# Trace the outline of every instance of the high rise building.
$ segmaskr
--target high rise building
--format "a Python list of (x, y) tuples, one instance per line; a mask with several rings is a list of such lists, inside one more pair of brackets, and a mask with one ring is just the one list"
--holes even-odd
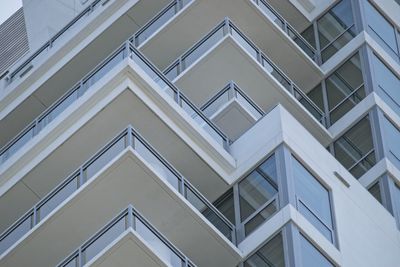
[(172, 0), (23, 0), (23, 7), (0, 26), (0, 213), (0, 267), (152, 266), (301, 267), (400, 267), (400, 5), (398, 0)]

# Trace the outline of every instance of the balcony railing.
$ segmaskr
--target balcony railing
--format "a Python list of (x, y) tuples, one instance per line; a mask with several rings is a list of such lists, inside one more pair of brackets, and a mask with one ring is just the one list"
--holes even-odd
[(90, 180), (104, 166), (129, 146), (133, 149), (149, 164), (172, 186), (187, 200), (198, 210), (225, 236), (234, 243), (236, 238), (235, 231), (235, 226), (227, 219), (196, 189), (175, 169), (142, 137), (131, 127), (128, 127), (67, 178), (3, 233), (0, 236), (0, 255), (15, 243), (60, 205), (64, 201)]
[(300, 35), (277, 11), (269, 4), (264, 0), (252, 0), (255, 4), (259, 6), (263, 13), (273, 21), (277, 26), (283, 30), (285, 34), (295, 42), (312, 60), (316, 62), (320, 62), (316, 51), (311, 44)]
[(302, 91), (285, 74), (248, 38), (227, 18), (224, 21), (217, 25), (214, 29), (191, 48), (171, 64), (164, 72), (167, 77), (171, 80), (175, 79), (186, 69), (226, 36), (230, 36), (235, 40), (263, 67), (265, 71), (269, 73), (291, 94), (322, 124), (326, 125), (324, 112)]
[(91, 4), (80, 13), (71, 21), (42, 46), (34, 53), (28, 58), (20, 64), (12, 66), (12, 67), (1, 75), (1, 79), (5, 78), (7, 86), (20, 78), (24, 76), (37, 65), (42, 62), (49, 52), (54, 46), (57, 43), (67, 34), (74, 28), (75, 28), (85, 22), (89, 16), (94, 11), (108, 3), (110, 1), (98, 0), (94, 0)]
[(242, 107), (243, 107), (257, 120), (264, 116), (264, 111), (251, 99), (232, 81), (227, 85), (225, 87), (209, 100), (200, 108), (206, 116), (210, 117), (216, 113), (221, 107), (227, 103), (232, 99), (234, 99), (239, 102)]
[(135, 45), (135, 47), (139, 47), (142, 44), (159, 29), (165, 24), (172, 18), (178, 14), (184, 7), (196, 0), (174, 0), (162, 10), (152, 19), (146, 24), (133, 36), (131, 40)]
[(130, 205), (104, 227), (77, 249), (73, 253), (60, 263), (56, 267), (82, 267), (93, 259), (103, 250), (112, 243), (126, 231), (131, 230), (147, 242), (147, 245), (154, 250), (161, 259), (172, 267), (195, 267), (195, 265), (181, 252), (171, 243), (137, 211)]
[(0, 165), (2, 164), (14, 154), (23, 146), (31, 140), (37, 135), (51, 122), (56, 118), (65, 110), (78, 100), (90, 88), (99, 80), (112, 70), (117, 64), (128, 58), (132, 59), (138, 65), (155, 81), (162, 87), (157, 89), (165, 91), (171, 97), (190, 115), (196, 114), (196, 122), (200, 124), (206, 132), (227, 150), (231, 142), (201, 111), (184, 96), (182, 92), (178, 89), (149, 61), (134, 47), (129, 40), (116, 50), (99, 65), (68, 91), (57, 101), (48, 108), (36, 119), (31, 123), (22, 131), (4, 146), (0, 151)]

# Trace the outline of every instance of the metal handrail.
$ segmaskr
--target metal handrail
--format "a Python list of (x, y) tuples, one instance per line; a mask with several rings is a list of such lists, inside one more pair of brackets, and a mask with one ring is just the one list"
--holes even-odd
[[(226, 26), (228, 29), (224, 31), (223, 36), (232, 35), (231, 30), (232, 29), (237, 33), (246, 41), (249, 46), (253, 48), (257, 55), (255, 59), (258, 63), (264, 67), (262, 60), (265, 60), (273, 69), (277, 73), (287, 82), (291, 89), (285, 88), (294, 96), (294, 92), (298, 93), (320, 116), (319, 120), (325, 126), (325, 114), (304, 92), (298, 88), (298, 87), (282, 70), (255, 45), (250, 39), (237, 28), (229, 18), (225, 18), (222, 22), (218, 23), (214, 28), (195, 44), (180, 56), (167, 67), (163, 72), (168, 77), (169, 72), (177, 68), (177, 78), (183, 71), (189, 67), (189, 66), (185, 64), (185, 59), (190, 55), (198, 48), (208, 40), (214, 34)], [(277, 82), (282, 84), (280, 81)]]
[[(92, 259), (87, 259), (84, 255), (86, 249), (88, 248), (111, 229), (118, 223), (122, 220), (125, 220), (123, 229), (116, 238), (128, 230), (132, 229), (137, 235), (141, 236), (141, 234), (136, 231), (137, 224), (137, 220), (138, 220), (165, 245), (182, 261), (180, 266), (185, 267), (195, 267), (196, 265), (185, 255), (176, 247), (163, 235), (147, 220), (131, 205), (130, 205), (122, 211), (103, 227), (102, 229), (98, 231), (78, 248), (57, 265), (57, 267), (61, 267), (68, 266), (71, 262), (75, 261), (77, 267), (83, 266)], [(107, 243), (107, 245), (115, 241), (117, 239), (113, 239)]]
[[(90, 177), (85, 177), (85, 172), (88, 167), (107, 152), (117, 143), (127, 138), (127, 142), (124, 142), (123, 149), (119, 152), (121, 152), (128, 147), (130, 147), (136, 150), (135, 145), (136, 146), (135, 140), (139, 141), (153, 156), (177, 178), (178, 183), (183, 184), (177, 190), (186, 200), (185, 191), (186, 187), (190, 189), (209, 210), (213, 211), (216, 216), (229, 228), (231, 241), (235, 244), (235, 226), (217, 209), (187, 180), (150, 145), (142, 136), (131, 127), (129, 126), (121, 132), (97, 152), (50, 192), (32, 208), (0, 235), (0, 244), (16, 229), (28, 218), (32, 216), (32, 222), (29, 228), (23, 235), (25, 234), (45, 218), (46, 218), (51, 211), (44, 216), (40, 216), (41, 208), (52, 200), (55, 195), (76, 179), (77, 180), (75, 186), (72, 191), (67, 194), (52, 210), (53, 210), (80, 188), (95, 175), (94, 174)], [(8, 248), (0, 247), (0, 254)]]
[[(14, 77), (22, 70), (29, 65), (30, 61), (31, 62), (40, 54), (45, 50), (52, 47), (53, 43), (62, 35), (66, 32), (80, 19), (84, 16), (90, 13), (95, 9), (93, 8), (103, 0), (94, 0), (89, 6), (82, 11), (76, 16), (65, 26), (52, 37), (34, 53), (20, 64), (19, 65), (15, 70), (11, 72), (10, 70), (13, 66), (9, 68), (6, 72), (10, 73), (11, 74), (7, 75), (8, 79), (8, 84), (12, 83)], [(101, 4), (104, 5), (110, 1), (103, 1), (105, 2)]]

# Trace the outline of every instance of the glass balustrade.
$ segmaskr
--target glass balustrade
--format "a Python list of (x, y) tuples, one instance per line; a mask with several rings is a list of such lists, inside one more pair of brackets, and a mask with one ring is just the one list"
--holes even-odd
[(88, 19), (92, 13), (100, 8), (105, 5), (108, 1), (94, 0), (91, 4), (80, 13), (70, 22), (34, 53), (28, 58), (20, 64), (12, 66), (6, 73), (6, 74), (1, 76), (6, 80), (7, 87), (10, 84), (26, 75), (29, 71), (42, 62), (54, 46), (57, 46), (60, 41), (74, 29), (88, 20)]
[(263, 110), (255, 104), (255, 102), (250, 99), (235, 83), (231, 82), (213, 97), (208, 101), (200, 108), (207, 117), (211, 117), (225, 105), (231, 100), (234, 99), (244, 108), (257, 120), (261, 118), (264, 114)]
[(136, 47), (140, 46), (150, 37), (158, 30), (164, 25), (185, 7), (190, 3), (195, 0), (174, 0), (160, 12), (144, 26), (132, 37), (131, 41), (133, 41)]
[(280, 28), (284, 31), (284, 33), (296, 43), (313, 61), (318, 62), (317, 55), (315, 50), (312, 45), (307, 42), (307, 40), (302, 37), (283, 17), (269, 4), (264, 0), (253, 0), (254, 3), (259, 6), (260, 10), (269, 18)]
[(0, 150), (0, 165), (2, 164), (43, 130), (47, 125), (58, 117), (64, 111), (79, 99), (83, 95), (99, 80), (112, 70), (118, 64), (128, 57), (136, 63), (160, 86), (158, 89), (164, 91), (186, 111), (191, 115), (196, 114), (196, 120), (210, 136), (218, 142), (222, 146), (227, 149), (231, 141), (197, 108), (171, 83), (151, 63), (128, 41), (124, 45), (120, 46), (117, 50), (91, 72), (80, 81), (63, 96), (46, 110), (37, 118)]
[(130, 147), (136, 151), (146, 162), (152, 166), (156, 173), (172, 186), (215, 226), (221, 233), (235, 244), (235, 226), (228, 220), (196, 189), (180, 174), (152, 147), (132, 128), (128, 127), (67, 178), (23, 216), (4, 232), (0, 237), (0, 254), (5, 251), (33, 228), (68, 198), (80, 188), (107, 164), (126, 148)]
[(175, 267), (194, 267), (195, 265), (171, 243), (137, 211), (131, 206), (129, 206), (93, 236), (64, 260), (56, 266), (59, 267), (79, 267), (83, 266), (95, 258), (103, 250), (109, 245), (116, 241), (122, 234), (129, 230), (133, 230), (135, 234), (141, 237), (146, 243), (157, 255), (161, 259), (170, 266)]
[(226, 19), (216, 26), (213, 30), (186, 52), (165, 69), (164, 73), (170, 80), (174, 80), (185, 70), (189, 67), (210, 49), (228, 35), (238, 42), (258, 63), (262, 65), (265, 71), (269, 73), (291, 94), (322, 124), (325, 125), (325, 115), (323, 111), (302, 91), (256, 46), (228, 19)]

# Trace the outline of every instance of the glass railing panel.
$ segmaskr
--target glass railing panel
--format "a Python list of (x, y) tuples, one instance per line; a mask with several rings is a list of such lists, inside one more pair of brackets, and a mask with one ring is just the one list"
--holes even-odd
[(27, 128), (22, 134), (18, 135), (15, 141), (11, 141), (11, 145), (6, 145), (5, 150), (4, 148), (1, 154), (2, 156), (2, 162), (0, 163), (3, 163), (14, 154), (23, 146), (34, 137), (35, 133), (35, 132), (37, 128), (35, 124), (33, 124)]
[(120, 138), (99, 155), (92, 160), (84, 167), (83, 168), (83, 176), (86, 178), (90, 178), (114, 158), (126, 147), (124, 138)]
[(257, 214), (249, 220), (248, 221), (244, 223), (244, 226), (245, 236), (247, 236), (275, 214), (279, 209), (276, 198), (271, 202), (263, 209)]
[(84, 262), (88, 262), (94, 258), (97, 255), (112, 242), (125, 231), (126, 227), (126, 217), (122, 217), (114, 223), (102, 233), (96, 239), (92, 240), (91, 241), (82, 251)]
[[(10, 84), (14, 81), (22, 77), (26, 74), (33, 68), (38, 65), (43, 61), (49, 50), (62, 40), (64, 36), (71, 32), (71, 30), (84, 23), (92, 12), (102, 6), (104, 1), (98, 0), (94, 0), (94, 1), (56, 34), (25, 61), (18, 65), (15, 65), (9, 69), (11, 69), (15, 66), (19, 66), (12, 70), (11, 71), (8, 80), (8, 84)], [(61, 43), (65, 43), (64, 41)]]
[(268, 17), (276, 24), (282, 29), (284, 29), (284, 25), (285, 23), (283, 19), (282, 19), (278, 16), (277, 15), (276, 11), (271, 8), (267, 3), (261, 0), (255, 0), (253, 1), (257, 4), (267, 17)]
[(211, 117), (213, 115), (224, 105), (229, 102), (229, 100), (233, 97), (230, 97), (230, 92), (231, 91), (227, 90), (221, 94), (216, 98), (208, 105), (206, 107), (202, 107), (203, 112), (207, 117)]
[(232, 36), (249, 54), (257, 60), (258, 58), (258, 51), (254, 46), (249, 43), (249, 41), (244, 38), (242, 34), (232, 27)]
[(40, 126), (39, 125), (40, 129), (44, 128), (46, 126), (58, 116), (73, 103), (78, 99), (79, 95), (78, 96), (78, 91), (80, 87), (78, 86), (66, 95), (66, 97), (53, 108), (45, 115), (40, 118), (38, 122)]
[(23, 146), (40, 132), (45, 127), (80, 97), (94, 84), (125, 58), (125, 47), (121, 47), (107, 59), (97, 67), (95, 68), (93, 72), (72, 88), (63, 96), (53, 104), (42, 114), (38, 118), (38, 119), (31, 123), (31, 126), (21, 134), (17, 135), (10, 143), (12, 145), (7, 145), (2, 149), (1, 156), (1, 164), (18, 151)]
[(79, 173), (72, 175), (72, 178), (68, 179), (66, 183), (62, 185), (59, 189), (56, 189), (56, 192), (48, 197), (43, 202), (43, 204), (39, 204), (38, 211), (38, 220), (42, 220), (45, 217), (52, 211), (60, 204), (71, 195), (79, 188), (79, 177), (80, 177)]
[(278, 71), (277, 71), (275, 67), (270, 61), (271, 60), (266, 59), (265, 56), (262, 56), (262, 61), (261, 63), (265, 70), (271, 74), (286, 90), (290, 91), (291, 86), (291, 82), (283, 75)]
[(32, 229), (34, 221), (34, 216), (33, 211), (31, 211), (23, 217), (12, 227), (8, 230), (7, 230), (5, 236), (4, 233), (0, 239), (0, 255), (11, 246), (31, 229)]
[(310, 101), (308, 97), (301, 91), (295, 87), (293, 89), (293, 94), (296, 99), (316, 118), (320, 123), (325, 124), (325, 116), (322, 114), (324, 114), (314, 102)]
[(147, 226), (145, 222), (136, 217), (135, 218), (135, 229), (138, 234), (157, 252), (157, 256), (161, 258), (171, 266), (176, 267), (182, 267), (182, 259), (164, 242)]
[(180, 179), (171, 169), (167, 167), (165, 163), (163, 163), (161, 159), (155, 154), (149, 146), (145, 144), (140, 140), (136, 138), (134, 144), (135, 151), (137, 151), (140, 156), (155, 169), (155, 171), (177, 190), (179, 191), (179, 187)]
[(254, 106), (255, 104), (250, 102), (240, 91), (235, 91), (236, 94), (235, 95), (238, 102), (249, 112), (253, 115), (256, 120), (260, 119), (263, 115), (265, 113), (258, 109)]
[(82, 267), (92, 260), (108, 246), (117, 240), (122, 234), (128, 230), (131, 230), (146, 242), (149, 247), (154, 250), (155, 254), (166, 263), (170, 266), (175, 267), (192, 266), (192, 267), (196, 266), (162, 235), (145, 219), (131, 206), (129, 206), (104, 227), (94, 235), (67, 258), (57, 265), (59, 267)]
[(186, 68), (191, 65), (213, 46), (224, 37), (224, 34), (223, 27), (220, 28), (215, 30), (210, 34), (208, 36), (205, 40), (204, 38), (203, 41), (199, 43), (192, 49), (182, 57), (182, 61)]
[(174, 1), (174, 2), (167, 6), (167, 8), (163, 10), (144, 27), (142, 31), (135, 35), (136, 43), (135, 45), (138, 46), (144, 42), (146, 40), (154, 33), (177, 13), (179, 8), (178, 3), (178, 1)]
[(228, 227), (230, 223), (227, 223), (227, 219), (224, 220), (217, 209), (210, 206), (189, 184), (185, 184), (184, 189), (184, 195), (187, 200), (201, 213), (217, 228), (220, 232), (230, 240), (233, 238), (232, 234), (232, 227)]
[(331, 57), (345, 45), (354, 38), (356, 34), (355, 31), (355, 27), (354, 25), (348, 29), (344, 32), (342, 33), (335, 39), (321, 50), (321, 55), (322, 63), (326, 61)]

